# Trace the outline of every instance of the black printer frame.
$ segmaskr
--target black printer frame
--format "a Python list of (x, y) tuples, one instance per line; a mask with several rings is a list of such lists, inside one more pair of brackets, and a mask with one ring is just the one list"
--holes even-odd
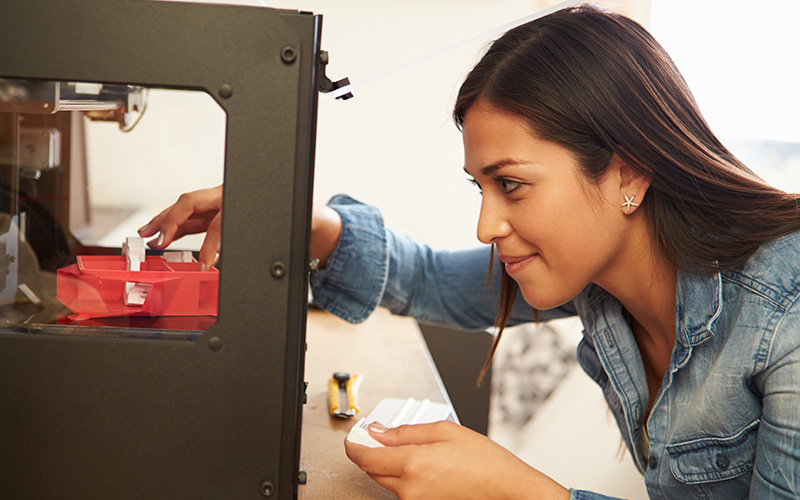
[(299, 468), (307, 298), (309, 237), (320, 56), (321, 17), (310, 13), (253, 7), (130, 0), (29, 0), (4, 3), (0, 17), (0, 78), (131, 84), (158, 88), (200, 90), (209, 93), (226, 112), (222, 254), (218, 321), (208, 330), (181, 340), (115, 335), (54, 334), (50, 331), (0, 331), (0, 482), (3, 498), (126, 499), (198, 499), (295, 498), (305, 475)]

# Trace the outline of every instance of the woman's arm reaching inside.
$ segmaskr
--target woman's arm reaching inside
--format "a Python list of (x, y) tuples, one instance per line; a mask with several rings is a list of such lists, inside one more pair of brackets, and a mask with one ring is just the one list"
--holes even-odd
[[(223, 184), (215, 187), (195, 191), (182, 194), (175, 203), (162, 211), (138, 231), (139, 235), (145, 238), (160, 235), (147, 243), (153, 249), (164, 249), (174, 241), (185, 235), (207, 232), (198, 255), (202, 271), (217, 262), (221, 246), (221, 235)], [(314, 205), (312, 213), (311, 259), (319, 259), (321, 268), (325, 265), (327, 259), (336, 247), (341, 231), (342, 222), (337, 212), (326, 206)]]

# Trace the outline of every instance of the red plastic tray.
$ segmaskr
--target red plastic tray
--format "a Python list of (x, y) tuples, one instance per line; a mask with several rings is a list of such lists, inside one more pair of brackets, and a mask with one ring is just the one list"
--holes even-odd
[[(214, 266), (207, 271), (199, 271), (199, 262), (167, 262), (162, 256), (146, 256), (140, 271), (128, 271), (125, 256), (78, 256), (75, 264), (57, 270), (57, 298), (74, 313), (72, 319), (131, 315), (146, 316), (196, 316), (201, 315), (216, 316), (218, 309), (219, 272)], [(125, 282), (143, 283), (152, 285), (142, 306), (125, 305), (124, 300)]]

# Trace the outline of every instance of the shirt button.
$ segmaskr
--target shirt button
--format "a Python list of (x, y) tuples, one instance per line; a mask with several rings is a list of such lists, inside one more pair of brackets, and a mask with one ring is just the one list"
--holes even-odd
[(721, 454), (716, 456), (716, 464), (719, 469), (724, 471), (728, 469), (730, 464), (730, 460), (724, 455)]
[(655, 456), (653, 455), (652, 454), (649, 458), (648, 465), (650, 469), (655, 469), (657, 465), (657, 460)]

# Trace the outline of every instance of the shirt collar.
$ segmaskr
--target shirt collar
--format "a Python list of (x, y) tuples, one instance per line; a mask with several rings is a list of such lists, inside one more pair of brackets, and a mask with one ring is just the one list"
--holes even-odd
[(721, 273), (710, 275), (693, 275), (679, 271), (676, 295), (676, 313), (678, 329), (677, 339), (687, 347), (698, 345), (714, 335), (714, 326), (721, 313), (723, 302)]

